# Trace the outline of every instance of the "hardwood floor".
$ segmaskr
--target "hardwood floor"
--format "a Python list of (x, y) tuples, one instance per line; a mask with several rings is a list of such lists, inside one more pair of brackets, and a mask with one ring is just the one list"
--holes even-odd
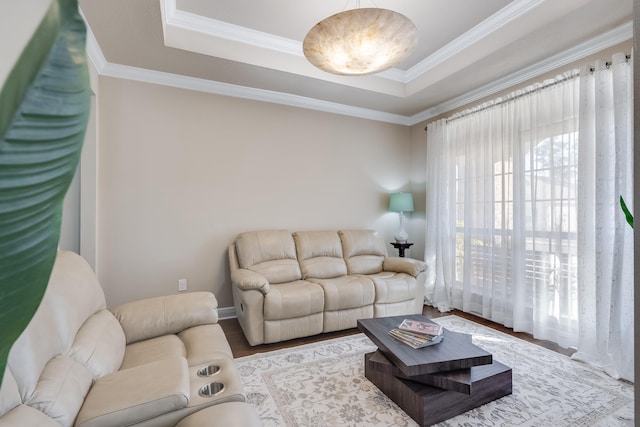
[[(241, 357), (259, 353), (321, 341), (333, 338), (351, 335), (361, 332), (357, 328), (307, 337), (278, 343), (261, 345), (253, 347), (249, 345), (239, 324), (236, 318), (219, 320), (219, 322), (224, 331), (233, 353), (234, 357)], [(453, 314), (527, 341), (537, 344), (554, 351), (569, 356), (574, 352), (574, 350), (563, 348), (554, 343), (547, 341), (534, 339), (530, 334), (519, 332), (514, 332), (509, 328), (474, 315), (455, 310), (450, 312), (442, 313), (432, 307), (425, 306), (423, 310), (423, 315), (432, 318)]]

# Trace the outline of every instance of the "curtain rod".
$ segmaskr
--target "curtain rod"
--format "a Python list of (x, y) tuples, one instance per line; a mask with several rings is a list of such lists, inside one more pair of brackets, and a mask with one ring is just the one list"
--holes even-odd
[[(612, 64), (612, 62), (611, 61), (607, 61), (606, 63), (605, 61), (605, 66), (608, 70)], [(626, 62), (627, 62), (631, 59), (631, 55), (627, 54), (625, 57)], [(590, 72), (592, 75), (595, 70), (595, 67), (590, 67)]]
[[(476, 106), (453, 115), (445, 119), (446, 123), (460, 119), (472, 114), (480, 112), (506, 103), (530, 94), (537, 91), (542, 90), (578, 77), (579, 77), (579, 72), (574, 72), (567, 76), (558, 79), (554, 79), (552, 82), (539, 84), (536, 88), (517, 95), (508, 96), (509, 94), (504, 97), (496, 98), (500, 101), (487, 101), (490, 105), (483, 107)], [(427, 125), (423, 130), (427, 131), (428, 127)]]
[[(543, 84), (533, 90), (517, 95), (506, 98), (482, 108), (474, 109), (474, 107), (470, 108), (474, 111), (462, 112), (461, 111), (459, 116), (454, 115), (444, 120), (447, 122), (455, 120), (465, 117), (470, 114), (486, 110), (487, 109), (519, 98), (529, 94), (535, 91), (541, 90), (574, 78), (579, 77), (579, 70), (577, 73), (555, 80), (547, 84)], [(610, 60), (604, 64), (608, 70), (612, 64)], [(628, 62), (631, 58), (631, 55), (626, 54), (624, 59)], [(592, 67), (589, 69), (591, 74), (594, 72), (596, 68)], [(428, 127), (427, 125), (423, 131), (427, 131)]]

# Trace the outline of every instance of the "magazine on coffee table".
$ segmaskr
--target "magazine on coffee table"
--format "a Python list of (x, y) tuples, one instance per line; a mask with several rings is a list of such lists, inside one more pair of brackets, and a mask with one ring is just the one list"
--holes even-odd
[(442, 341), (443, 337), (443, 329), (441, 325), (408, 319), (404, 319), (400, 326), (389, 331), (389, 335), (401, 342), (410, 346), (415, 349), (425, 347), (436, 344)]
[(441, 342), (443, 338), (443, 335), (429, 336), (421, 334), (417, 334), (413, 332), (404, 330), (397, 328), (395, 328), (389, 331), (389, 335), (395, 339), (415, 349), (421, 348), (433, 345)]
[(431, 323), (409, 319), (404, 319), (400, 325), (399, 329), (433, 337), (436, 336), (441, 335), (443, 329), (441, 325), (435, 323)]

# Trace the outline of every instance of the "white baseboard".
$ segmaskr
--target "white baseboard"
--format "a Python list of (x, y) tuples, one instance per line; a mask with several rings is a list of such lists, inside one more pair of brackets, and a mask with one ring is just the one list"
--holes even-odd
[(218, 315), (219, 319), (225, 319), (236, 318), (235, 307), (233, 306), (229, 306), (231, 307), (219, 307), (218, 310)]

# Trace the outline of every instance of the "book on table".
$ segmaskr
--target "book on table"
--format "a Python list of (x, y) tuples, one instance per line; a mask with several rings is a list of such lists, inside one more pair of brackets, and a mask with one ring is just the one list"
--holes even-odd
[(389, 331), (389, 335), (401, 342), (415, 349), (425, 347), (436, 344), (442, 341), (443, 337), (443, 330), (441, 325), (408, 319), (404, 319), (400, 326)]

